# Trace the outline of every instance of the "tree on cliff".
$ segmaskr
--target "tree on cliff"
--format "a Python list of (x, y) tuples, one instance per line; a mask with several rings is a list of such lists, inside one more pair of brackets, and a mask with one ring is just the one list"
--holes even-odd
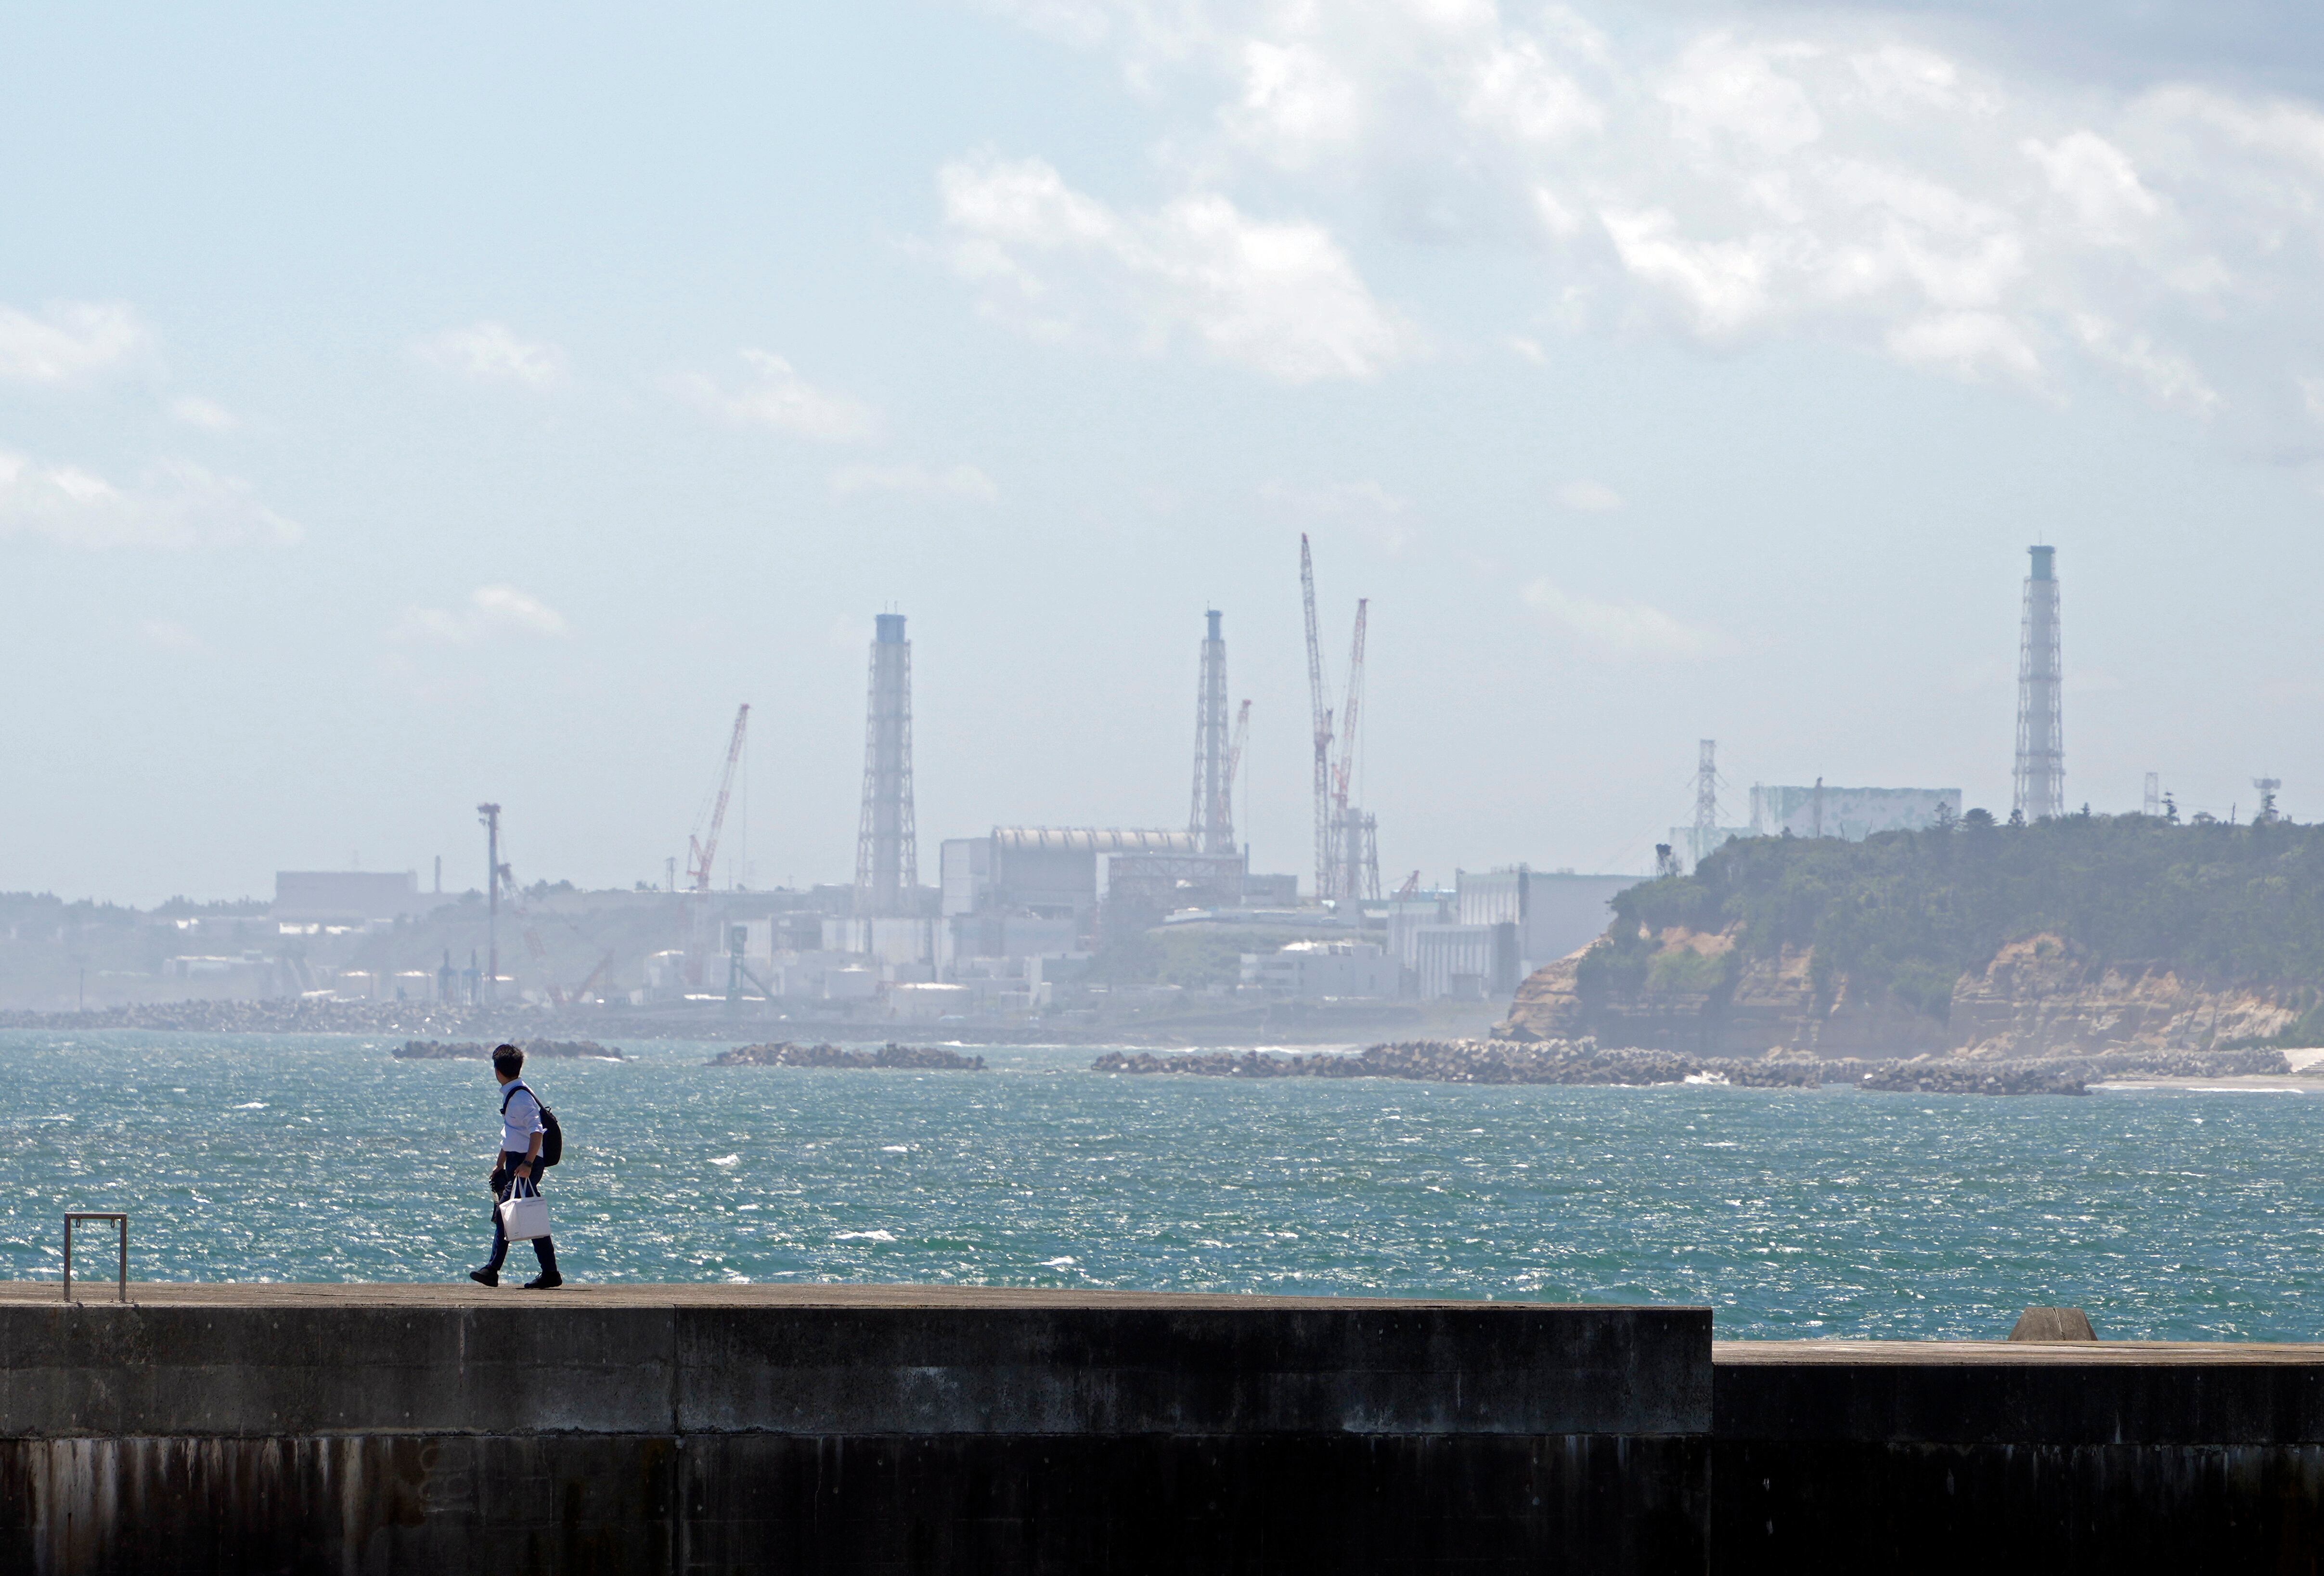
[(2077, 815), (2006, 825), (1974, 809), (1955, 826), (1883, 834), (1859, 843), (1787, 837), (1734, 840), (1704, 859), (1692, 875), (1649, 880), (1618, 896), (1609, 935), (1583, 961), (1575, 982), (1584, 1000), (1635, 992), (1646, 985), (1663, 931), (1731, 932), (1738, 960), (1812, 947), (1817, 994), (1829, 1001), (1844, 982), (1859, 995), (1884, 994), (1941, 1019), (1962, 972), (1985, 966), (2003, 945), (2040, 934), (2058, 934), (2101, 961), (2164, 964), (2185, 978), (2216, 985), (2324, 981), (2324, 825), (2176, 825), (2156, 816)]

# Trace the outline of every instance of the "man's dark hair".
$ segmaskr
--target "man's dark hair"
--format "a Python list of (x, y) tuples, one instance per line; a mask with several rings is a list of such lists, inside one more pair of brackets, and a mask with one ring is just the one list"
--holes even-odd
[(502, 1044), (494, 1048), (492, 1059), (495, 1073), (514, 1076), (521, 1072), (524, 1058), (522, 1050), (512, 1044)]

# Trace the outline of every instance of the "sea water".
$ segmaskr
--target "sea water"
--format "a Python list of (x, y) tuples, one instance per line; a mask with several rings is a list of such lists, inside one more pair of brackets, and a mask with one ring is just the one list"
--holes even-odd
[[(575, 1281), (877, 1282), (1710, 1304), (1721, 1337), (1995, 1338), (2026, 1304), (2080, 1304), (2110, 1339), (2324, 1339), (2324, 1104), (2302, 1092), (2153, 1092), (1996, 1098), (1714, 1088), (1475, 1087), (1376, 1080), (1244, 1080), (1093, 1074), (1089, 1048), (986, 1047), (983, 1074), (706, 1066), (717, 1044), (629, 1042), (629, 1061), (537, 1061), (527, 1074), (566, 1127), (568, 1157), (546, 1184), (564, 1274)], [(0, 1033), (0, 1274), (19, 1280), (58, 1276), (64, 1210), (128, 1211), (134, 1279), (455, 1281), (485, 1255), (498, 1092), (484, 1062), (398, 1060), (386, 1038)], [(99, 1227), (79, 1240), (75, 1276), (113, 1276), (114, 1233)], [(529, 1277), (533, 1256), (520, 1244), (510, 1267)]]

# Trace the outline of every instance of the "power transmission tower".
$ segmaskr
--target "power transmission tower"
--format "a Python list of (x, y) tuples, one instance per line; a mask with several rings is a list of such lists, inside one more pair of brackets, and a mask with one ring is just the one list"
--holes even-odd
[(2064, 814), (2059, 585), (2054, 572), (2054, 548), (2037, 545), (2028, 548), (2032, 567), (2024, 585), (2021, 638), (2020, 685), (2013, 807), (2029, 822)]
[(2148, 817), (2158, 817), (2161, 813), (2161, 796), (2158, 773), (2147, 772), (2144, 779), (2143, 815)]
[(1717, 793), (1716, 740), (1701, 740), (1699, 745), (1699, 761), (1696, 778), (1696, 797), (1691, 853), (1692, 863), (1698, 863), (1713, 850), (1719, 822)]

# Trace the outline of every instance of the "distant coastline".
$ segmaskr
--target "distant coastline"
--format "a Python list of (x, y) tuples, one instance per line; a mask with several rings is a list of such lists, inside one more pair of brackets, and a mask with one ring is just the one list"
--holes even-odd
[(1836, 1083), (1873, 1092), (2009, 1095), (2086, 1093), (2090, 1084), (2122, 1077), (2211, 1079), (2292, 1074), (2292, 1067), (2281, 1050), (2261, 1049), (2195, 1053), (2127, 1052), (2098, 1055), (2031, 1059), (1918, 1058), (1877, 1060), (1786, 1055), (1753, 1058), (1702, 1056), (1653, 1048), (1602, 1048), (1588, 1040), (1544, 1046), (1504, 1041), (1425, 1042), (1374, 1046), (1357, 1055), (1280, 1055), (1226, 1052), (1176, 1055), (1116, 1052), (1096, 1058), (1093, 1072), (1247, 1078), (1378, 1078), (1459, 1083), (1646, 1086), (1692, 1083), (1764, 1088), (1815, 1088)]

